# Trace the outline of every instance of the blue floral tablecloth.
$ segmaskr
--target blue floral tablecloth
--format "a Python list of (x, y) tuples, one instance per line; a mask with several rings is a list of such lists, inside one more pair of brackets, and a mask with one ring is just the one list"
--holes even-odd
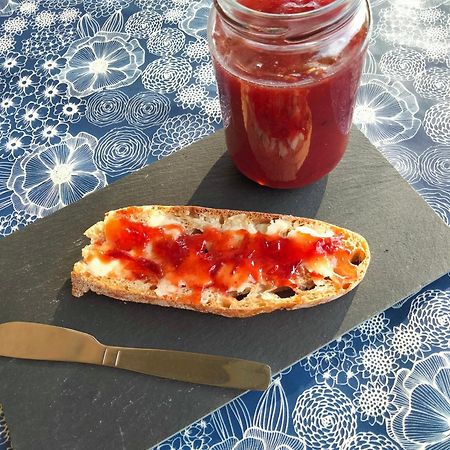
[[(206, 22), (212, 0), (0, 0), (0, 236), (4, 236), (89, 194), (126, 175), (172, 153), (221, 127), (220, 109), (206, 37)], [(320, 450), (450, 450), (450, 278), (448, 274), (413, 296), (368, 321), (275, 376), (272, 384), (264, 394), (249, 392), (160, 444), (159, 450), (247, 449)], [(371, 0), (374, 25), (353, 121), (445, 222), (450, 224), (450, 0)], [(0, 450), (11, 446), (8, 431), (0, 408)]]

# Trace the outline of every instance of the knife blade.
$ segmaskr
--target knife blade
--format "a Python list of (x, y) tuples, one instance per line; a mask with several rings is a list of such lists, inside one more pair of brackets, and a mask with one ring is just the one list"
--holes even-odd
[(269, 366), (258, 362), (228, 357), (170, 350), (118, 347), (105, 345), (89, 334), (75, 330), (51, 325), (27, 322), (10, 322), (0, 324), (0, 356), (36, 360), (74, 362), (100, 365), (128, 370), (158, 377), (193, 383), (248, 390), (265, 390), (270, 383), (271, 371)]

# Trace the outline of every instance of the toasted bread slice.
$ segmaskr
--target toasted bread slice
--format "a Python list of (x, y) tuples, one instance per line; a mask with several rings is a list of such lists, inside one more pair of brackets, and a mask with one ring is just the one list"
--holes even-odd
[(316, 220), (276, 214), (223, 210), (191, 206), (164, 206), (155, 205), (125, 208), (107, 213), (104, 220), (94, 225), (84, 233), (92, 242), (83, 249), (83, 259), (75, 264), (71, 275), (73, 296), (79, 297), (90, 290), (119, 300), (144, 303), (188, 309), (231, 317), (247, 317), (282, 309), (294, 309), (310, 307), (336, 299), (353, 289), (363, 278), (369, 265), (370, 255), (368, 244), (362, 236), (348, 230)]

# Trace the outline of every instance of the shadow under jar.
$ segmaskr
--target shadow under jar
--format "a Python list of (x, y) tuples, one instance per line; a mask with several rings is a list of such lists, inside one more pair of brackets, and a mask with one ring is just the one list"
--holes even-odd
[(341, 159), (346, 149), (356, 94), (363, 65), (371, 23), (369, 7), (365, 0), (214, 0), (208, 27), (209, 42), (217, 80), (228, 150), (236, 166), (244, 175), (262, 185), (277, 188), (296, 188), (315, 182), (333, 170)]

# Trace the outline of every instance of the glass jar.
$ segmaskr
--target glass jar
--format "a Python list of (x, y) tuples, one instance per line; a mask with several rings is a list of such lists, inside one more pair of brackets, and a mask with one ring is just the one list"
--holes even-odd
[(208, 37), (217, 80), (228, 150), (236, 166), (244, 175), (260, 184), (276, 188), (295, 188), (315, 182), (330, 172), (340, 161), (346, 149), (357, 89), (363, 65), (371, 22), (369, 6), (365, 0), (320, 0), (303, 2), (318, 5), (317, 9), (293, 13), (277, 13), (256, 11), (248, 6), (259, 7), (265, 3), (292, 4), (291, 0), (239, 0), (214, 0), (208, 26)]

